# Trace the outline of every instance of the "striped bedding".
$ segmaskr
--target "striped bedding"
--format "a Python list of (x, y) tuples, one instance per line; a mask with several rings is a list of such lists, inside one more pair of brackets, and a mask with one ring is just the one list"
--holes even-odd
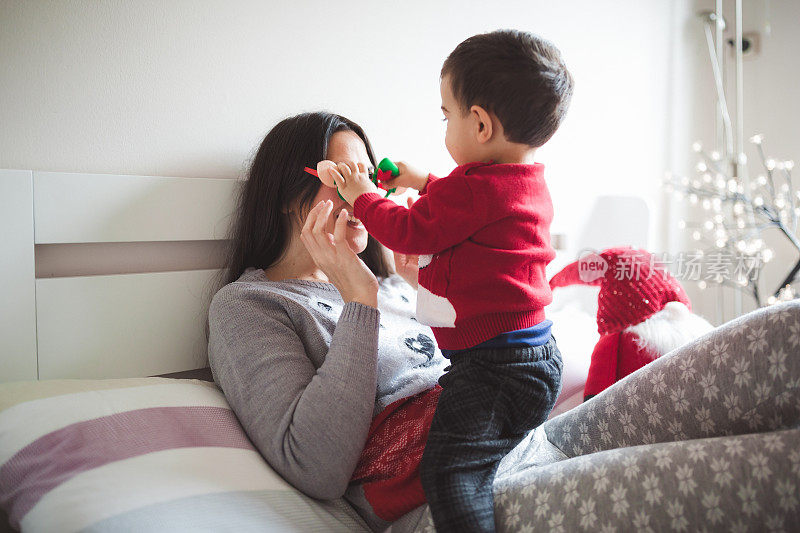
[(199, 531), (369, 531), (365, 523), (344, 500), (317, 501), (299, 492), (273, 471), (249, 441), (219, 389), (211, 382), (159, 378), (99, 380), (55, 380), (0, 384), (0, 505), (8, 515), (11, 526), (24, 532)]

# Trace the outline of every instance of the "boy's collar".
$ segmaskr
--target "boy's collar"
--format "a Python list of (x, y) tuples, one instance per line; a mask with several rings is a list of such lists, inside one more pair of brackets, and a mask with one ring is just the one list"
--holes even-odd
[(459, 173), (467, 173), (471, 170), (476, 168), (490, 166), (527, 167), (539, 172), (543, 171), (544, 165), (541, 163), (535, 162), (531, 164), (519, 163), (497, 163), (493, 160), (486, 162), (480, 161), (467, 163), (457, 166), (450, 174)]

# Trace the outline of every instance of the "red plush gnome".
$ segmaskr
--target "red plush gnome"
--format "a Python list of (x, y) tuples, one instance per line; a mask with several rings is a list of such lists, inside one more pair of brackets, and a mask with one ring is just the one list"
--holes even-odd
[(624, 377), (670, 351), (704, 334), (714, 328), (706, 320), (692, 313), (689, 299), (678, 281), (666, 270), (657, 264), (654, 257), (647, 251), (625, 247), (608, 249), (596, 254), (590, 254), (568, 265), (550, 280), (550, 288), (579, 284), (599, 286), (597, 321), (600, 338), (593, 351), (584, 392), (584, 402)]

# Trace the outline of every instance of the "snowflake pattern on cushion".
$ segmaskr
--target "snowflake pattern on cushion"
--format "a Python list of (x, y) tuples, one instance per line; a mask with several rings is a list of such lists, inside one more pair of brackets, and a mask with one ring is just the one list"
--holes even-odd
[[(798, 531), (800, 516), (800, 299), (758, 310), (730, 322), (640, 369), (589, 401), (543, 424), (549, 442), (564, 452), (568, 458), (539, 466), (515, 465), (494, 480), (497, 532), (708, 531)], [(434, 532), (430, 511), (426, 507), (413, 531)]]

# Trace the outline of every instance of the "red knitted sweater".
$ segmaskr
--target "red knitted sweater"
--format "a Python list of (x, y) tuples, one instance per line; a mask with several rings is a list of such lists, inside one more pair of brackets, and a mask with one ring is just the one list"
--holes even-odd
[(552, 298), (544, 268), (556, 255), (550, 244), (549, 226), (553, 216), (552, 202), (543, 175), (543, 165), (470, 163), (456, 168), (444, 179), (431, 175), (417, 202), (408, 210), (376, 193), (363, 194), (355, 201), (354, 212), (372, 236), (389, 248), (401, 253), (420, 255), (419, 287), (417, 301), (417, 317), (420, 322), (431, 326), (439, 347), (448, 350), (468, 348), (505, 332), (531, 327), (545, 319), (544, 308)]

